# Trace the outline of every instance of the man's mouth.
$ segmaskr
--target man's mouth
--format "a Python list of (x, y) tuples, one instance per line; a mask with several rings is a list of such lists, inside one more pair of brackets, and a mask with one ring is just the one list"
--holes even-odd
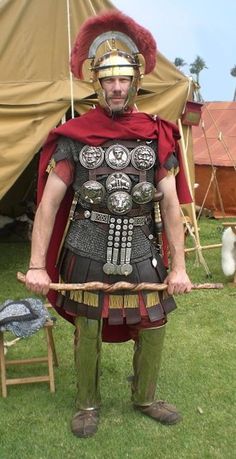
[(110, 100), (113, 102), (118, 102), (116, 101), (120, 102), (123, 102), (124, 100), (124, 98), (120, 97), (112, 97)]

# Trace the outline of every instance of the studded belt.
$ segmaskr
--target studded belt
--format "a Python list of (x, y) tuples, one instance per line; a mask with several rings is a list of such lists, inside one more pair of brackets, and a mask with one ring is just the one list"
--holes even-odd
[(109, 275), (118, 275), (127, 276), (132, 273), (133, 268), (130, 262), (131, 258), (132, 246), (133, 230), (134, 226), (142, 226), (147, 223), (150, 217), (148, 215), (128, 217), (129, 216), (116, 216), (96, 211), (84, 210), (86, 211), (75, 214), (74, 219), (80, 218), (90, 219), (90, 220), (99, 224), (107, 224), (108, 228), (106, 262), (103, 267), (104, 272)]
[(122, 223), (122, 221), (127, 220), (135, 226), (141, 226), (148, 222), (148, 218), (145, 214), (145, 216), (124, 217), (115, 217), (109, 214), (99, 212), (95, 211), (85, 211), (90, 213), (89, 217), (88, 215), (87, 217), (85, 213), (85, 218), (90, 218), (90, 220), (95, 222), (108, 224), (113, 220), (119, 221), (119, 223)]

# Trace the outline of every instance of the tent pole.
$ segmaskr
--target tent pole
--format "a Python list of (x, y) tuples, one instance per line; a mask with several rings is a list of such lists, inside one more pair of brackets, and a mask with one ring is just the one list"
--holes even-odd
[[(70, 16), (70, 0), (67, 0), (67, 22), (68, 40), (68, 53), (69, 57), (68, 62), (70, 62), (71, 50), (71, 35)], [(75, 117), (74, 104), (73, 82), (73, 77), (72, 73), (70, 69), (70, 63), (69, 66), (70, 84), (70, 89), (71, 107), (71, 117), (73, 118)]]
[(187, 159), (187, 153), (182, 126), (181, 120), (179, 118), (178, 120), (178, 125), (181, 138), (180, 140), (182, 153), (186, 176), (187, 181), (189, 189), (192, 199), (190, 206), (191, 207), (192, 219), (195, 235), (195, 249), (197, 253), (199, 262), (202, 264), (206, 272), (207, 276), (211, 276), (211, 274), (202, 253), (202, 249), (200, 241), (198, 228), (195, 209), (195, 203), (193, 198), (192, 187)]
[[(222, 243), (218, 243), (220, 244), (214, 244), (210, 245), (202, 246), (202, 249), (207, 249), (220, 248), (222, 247)], [(195, 247), (191, 247), (193, 248), (187, 248), (185, 249), (185, 253), (187, 253), (191, 252), (195, 250)]]

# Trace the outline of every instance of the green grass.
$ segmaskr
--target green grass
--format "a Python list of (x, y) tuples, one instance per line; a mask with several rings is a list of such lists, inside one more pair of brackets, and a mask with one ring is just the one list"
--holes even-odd
[[(196, 253), (187, 254), (188, 269), (193, 282), (223, 282), (226, 286), (221, 290), (200, 290), (177, 298), (178, 309), (170, 315), (158, 387), (158, 396), (176, 404), (183, 414), (183, 422), (175, 426), (165, 427), (133, 411), (130, 401), (130, 389), (126, 378), (132, 371), (132, 342), (121, 344), (103, 344), (103, 371), (101, 382), (103, 404), (99, 432), (90, 439), (77, 439), (70, 433), (70, 420), (74, 410), (75, 382), (73, 363), (73, 327), (58, 317), (54, 333), (59, 363), (59, 367), (55, 369), (56, 393), (51, 395), (47, 383), (8, 387), (9, 398), (0, 399), (0, 459), (59, 459), (63, 458), (102, 459), (144, 458), (177, 459), (234, 459), (236, 450), (235, 433), (235, 312), (236, 290), (227, 286), (229, 280), (221, 273), (220, 260), (220, 249), (202, 251), (212, 277), (207, 277), (203, 266), (196, 262)], [(0, 303), (9, 298), (21, 298), (31, 296), (16, 280), (17, 270), (25, 271), (27, 265), (29, 250), (28, 244), (23, 242), (0, 243), (1, 254), (0, 261), (1, 284)], [(9, 349), (8, 358), (38, 355), (44, 351), (43, 330), (29, 338), (22, 340)], [(221, 224), (214, 220), (203, 219), (200, 223), (200, 234), (202, 246), (221, 242)], [(37, 366), (31, 367), (8, 369), (10, 375), (24, 374), (43, 371)], [(188, 236), (187, 245), (191, 247), (192, 241)]]

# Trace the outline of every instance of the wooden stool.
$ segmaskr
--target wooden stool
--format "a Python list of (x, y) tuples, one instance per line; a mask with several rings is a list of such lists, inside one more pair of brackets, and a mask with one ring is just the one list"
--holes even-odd
[[(53, 335), (52, 330), (55, 323), (51, 320), (47, 320), (43, 328), (44, 328), (47, 346), (47, 356), (43, 357), (36, 357), (27, 359), (7, 360), (4, 351), (4, 332), (0, 332), (0, 351), (1, 373), (1, 377), (2, 397), (7, 398), (7, 385), (13, 385), (24, 384), (40, 382), (49, 382), (50, 390), (53, 394), (55, 392), (54, 371), (53, 364), (58, 367), (58, 363)], [(12, 365), (19, 365), (39, 363), (43, 363), (47, 361), (48, 367), (48, 371), (46, 375), (37, 376), (29, 377), (11, 378), (7, 378), (6, 367)]]

